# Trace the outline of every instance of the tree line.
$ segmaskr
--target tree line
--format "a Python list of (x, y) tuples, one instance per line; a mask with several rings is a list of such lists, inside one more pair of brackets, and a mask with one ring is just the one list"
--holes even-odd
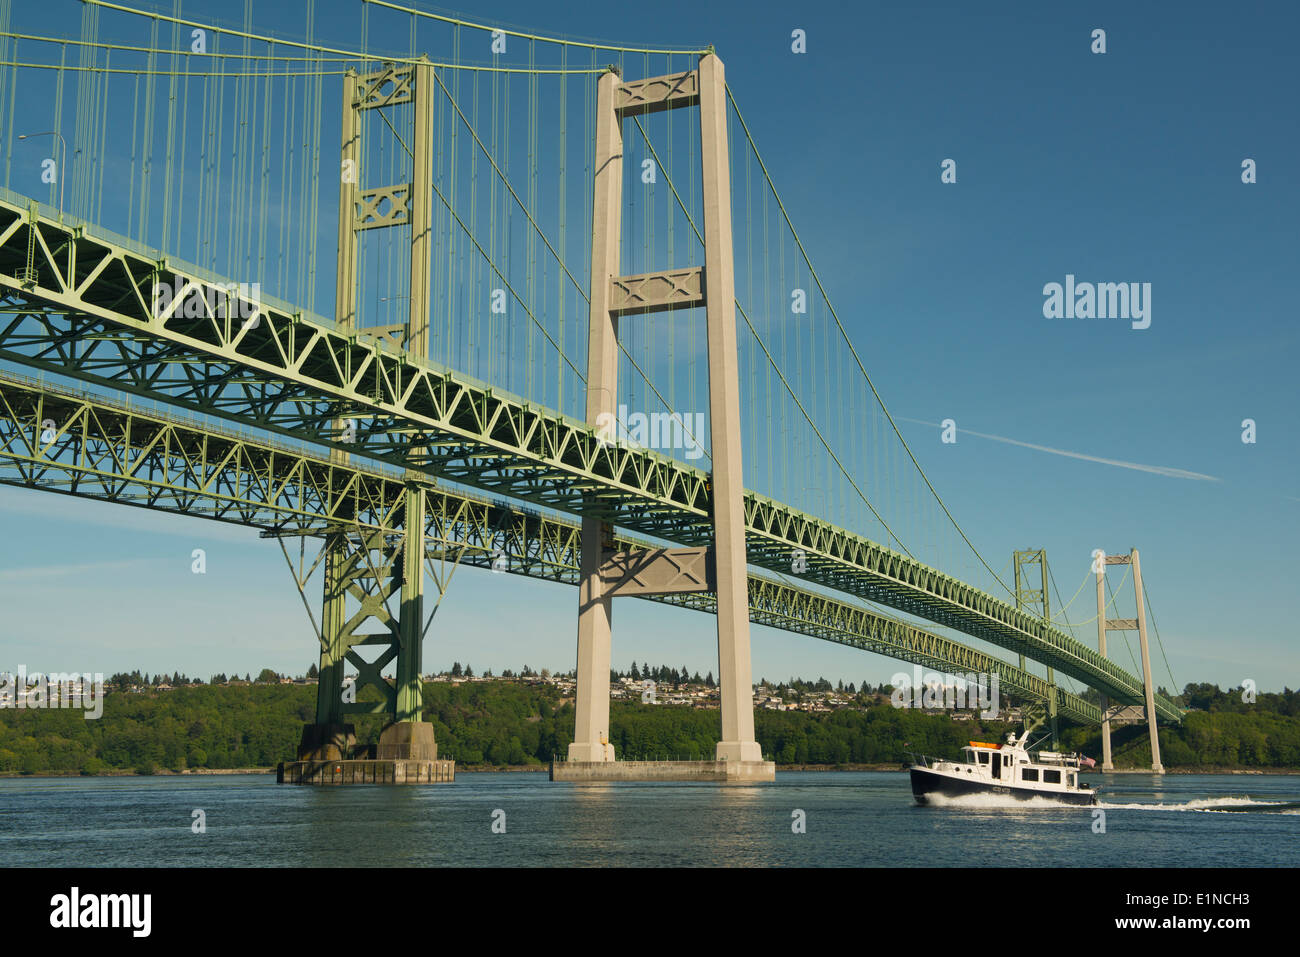
[[(0, 773), (77, 773), (181, 771), (187, 769), (267, 768), (294, 757), (303, 725), (314, 720), (316, 688), (302, 684), (253, 684), (177, 687), (173, 691), (107, 695), (101, 720), (85, 720), (80, 710), (0, 710)], [(432, 683), (424, 685), (425, 719), (433, 724), (440, 753), (464, 766), (541, 765), (566, 754), (574, 732), (574, 706), (555, 686), (497, 680), (458, 684)], [(755, 734), (765, 755), (780, 764), (880, 764), (903, 761), (908, 750), (952, 758), (969, 739), (1000, 741), (1013, 726), (979, 719), (963, 722), (879, 702), (822, 713), (757, 710)], [(1300, 768), (1300, 716), (1296, 691), (1258, 695), (1253, 703), (1244, 701), (1239, 688), (1225, 692), (1212, 685), (1188, 685), (1183, 697), (1195, 707), (1181, 725), (1160, 728), (1163, 764), (1171, 768)], [(720, 732), (717, 710), (632, 701), (612, 701), (610, 735), (618, 756), (625, 759), (711, 759)], [(1143, 767), (1149, 760), (1144, 724), (1116, 728), (1113, 737), (1116, 767)], [(1100, 757), (1100, 731), (1096, 728), (1064, 727), (1061, 747)], [(382, 718), (355, 716), (359, 743), (377, 742)]]

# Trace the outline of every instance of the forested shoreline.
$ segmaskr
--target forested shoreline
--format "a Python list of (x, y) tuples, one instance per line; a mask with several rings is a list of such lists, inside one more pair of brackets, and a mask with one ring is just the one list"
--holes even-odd
[[(303, 726), (314, 717), (316, 687), (299, 683), (183, 686), (173, 690), (108, 694), (102, 719), (86, 721), (81, 710), (0, 710), (0, 774), (97, 774), (127, 771), (143, 774), (205, 769), (268, 768), (294, 757)], [(461, 683), (437, 682), (425, 684), (425, 716), (433, 725), (441, 754), (463, 767), (544, 765), (567, 752), (574, 726), (573, 704), (551, 684), (502, 679)], [(779, 765), (889, 765), (904, 761), (907, 750), (952, 757), (969, 739), (999, 741), (1014, 727), (1004, 722), (965, 721), (878, 703), (820, 713), (756, 710), (756, 735), (764, 753)], [(1261, 694), (1251, 703), (1211, 685), (1189, 685), (1182, 698), (1191, 709), (1181, 726), (1160, 727), (1162, 761), (1169, 770), (1300, 769), (1300, 694)], [(716, 709), (614, 700), (611, 706), (610, 739), (622, 759), (699, 759), (712, 757), (720, 728)], [(1113, 737), (1116, 768), (1140, 768), (1149, 763), (1145, 725), (1116, 728)], [(1061, 748), (1100, 758), (1100, 729), (1062, 727)], [(356, 718), (358, 741), (377, 741), (379, 718)]]

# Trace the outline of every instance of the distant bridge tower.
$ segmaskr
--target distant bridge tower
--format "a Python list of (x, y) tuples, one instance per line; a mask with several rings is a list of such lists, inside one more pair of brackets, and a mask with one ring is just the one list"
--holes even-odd
[[(1148, 725), (1153, 773), (1163, 774), (1164, 770), (1161, 764), (1145, 613), (1145, 594), (1142, 581), (1138, 549), (1132, 549), (1128, 555), (1115, 555), (1095, 554), (1098, 634), (1099, 650), (1102, 656), (1106, 657), (1106, 633), (1115, 630), (1137, 630), (1139, 634), (1145, 701), (1145, 714)], [(1106, 618), (1105, 584), (1107, 566), (1131, 564), (1134, 584), (1137, 617), (1133, 619)], [(1119, 714), (1119, 709), (1112, 709), (1104, 695), (1101, 702), (1103, 715), (1102, 726), (1103, 759), (1102, 771), (1113, 770), (1110, 731), (1111, 718)]]
[[(711, 52), (700, 57), (697, 70), (625, 83), (612, 68), (598, 83), (586, 417), (595, 426), (616, 413), (619, 318), (704, 304), (706, 311), (712, 472), (711, 483), (714, 542), (711, 547), (616, 553), (607, 549), (613, 530), (598, 514), (588, 513), (582, 523), (577, 649), (576, 728), (565, 776), (577, 771), (571, 765), (586, 762), (589, 775), (603, 774), (595, 765), (616, 760), (608, 735), (612, 605), (614, 596), (689, 591), (716, 591), (722, 734), (715, 753), (728, 779), (773, 780), (774, 765), (764, 761), (754, 731), (743, 488), (726, 95), (723, 63)], [(700, 108), (705, 266), (632, 276), (622, 275), (620, 251), (624, 117), (696, 105)]]
[[(1044, 549), (1031, 550), (1018, 550), (1014, 552), (1015, 596), (1018, 609), (1041, 615), (1042, 619), (1050, 624), (1050, 610), (1048, 586), (1048, 567)], [(1058, 746), (1058, 711), (1057, 688), (1052, 667), (1048, 666), (1046, 673), (1048, 686), (1047, 716), (1053, 749)], [(1033, 578), (1028, 572), (1034, 565), (1038, 566), (1038, 587), (1033, 587)], [(1025, 656), (1020, 654), (1020, 669), (1025, 671)]]

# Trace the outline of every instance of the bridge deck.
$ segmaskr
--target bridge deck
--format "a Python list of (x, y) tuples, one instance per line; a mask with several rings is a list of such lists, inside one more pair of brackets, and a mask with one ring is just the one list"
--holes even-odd
[[(338, 528), (362, 533), (391, 531), (403, 508), (403, 482), (400, 474), (360, 464), (342, 464), (307, 449), (0, 372), (0, 483), (97, 499), (258, 528), (270, 534), (319, 534)], [(1001, 688), (1018, 698), (1046, 703), (1052, 691), (1045, 680), (998, 658), (905, 622), (784, 582), (751, 573), (748, 586), (751, 622), (843, 644), (950, 673), (998, 675)], [(441, 486), (428, 490), (426, 529), (430, 556), (490, 568), (495, 554), (506, 556), (508, 573), (577, 585), (580, 565), (580, 523)], [(1100, 709), (1059, 687), (1055, 690), (1061, 716), (1084, 723), (1099, 724)], [(636, 596), (714, 614), (717, 600), (710, 592)], [(615, 541), (619, 548), (653, 547), (655, 542), (620, 534)], [(40, 432), (46, 419), (60, 423), (46, 442)]]
[[(654, 452), (601, 442), (594, 428), (391, 348), (357, 332), (265, 302), (236, 301), (221, 310), (176, 308), (182, 299), (223, 302), (224, 284), (187, 266), (153, 259), (87, 224), (57, 219), (31, 203), (30, 212), (11, 200), (0, 200), (0, 291), (6, 315), (0, 322), (0, 358), (159, 400), (577, 515), (597, 515), (623, 528), (686, 546), (709, 542), (710, 489), (707, 473)], [(748, 561), (769, 570), (787, 571), (794, 549), (806, 553), (808, 581), (946, 625), (1052, 666), (1123, 703), (1139, 703), (1144, 693), (1139, 679), (1048, 623), (890, 549), (753, 493), (745, 493)], [(155, 283), (182, 290), (171, 308), (152, 308)], [(346, 443), (332, 423), (341, 418), (357, 419), (356, 442)], [(1180, 720), (1177, 707), (1161, 696), (1156, 709), (1163, 718)], [(27, 274), (29, 254), (36, 276)], [(405, 441), (414, 432), (424, 441)]]

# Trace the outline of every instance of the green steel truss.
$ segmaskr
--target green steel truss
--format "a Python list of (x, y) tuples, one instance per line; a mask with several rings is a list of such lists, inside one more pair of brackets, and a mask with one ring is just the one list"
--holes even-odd
[(20, 377), (6, 370), (0, 374), (0, 454), (4, 483), (207, 518), (281, 532), (358, 528), (365, 531), (392, 531), (402, 527), (400, 480), (304, 455), (303, 449), (232, 431), (217, 432), (196, 421), (122, 405), (50, 384)]
[[(327, 570), (327, 594), (354, 599), (339, 609), (339, 622), (322, 621), (330, 661), (349, 660), (358, 670), (357, 686), (369, 684), (379, 689), (383, 704), (341, 703), (342, 668), (323, 676), (318, 723), (330, 723), (349, 713), (393, 713), (396, 691), (379, 673), (399, 652), (392, 602), (398, 590), (404, 482), (366, 467), (341, 465), (301, 450), (15, 376), (0, 373), (0, 483), (81, 496), (255, 527), (270, 537), (339, 537), (341, 547), (326, 552), (341, 565)], [(753, 622), (863, 649), (951, 673), (998, 674), (1001, 687), (1019, 699), (1045, 700), (1050, 688), (1040, 678), (982, 652), (903, 622), (762, 576), (749, 575), (750, 616)], [(503, 563), (507, 573), (577, 585), (580, 565), (580, 523), (444, 489), (426, 489), (427, 558), (485, 567)], [(708, 613), (715, 612), (715, 597), (708, 593), (678, 593), (641, 597)], [(1061, 713), (1081, 723), (1101, 723), (1098, 707), (1064, 693)], [(49, 442), (41, 442), (42, 422), (62, 423)], [(649, 547), (646, 540), (619, 536), (619, 548)], [(357, 649), (378, 645), (380, 656), (367, 662)], [(315, 565), (294, 574), (301, 590)], [(380, 632), (365, 632), (367, 620), (379, 622)]]
[[(1051, 616), (1048, 586), (1048, 565), (1044, 548), (1043, 549), (1017, 550), (1013, 553), (1014, 576), (1014, 595), (1017, 608), (1030, 611), (1045, 620), (1050, 620)], [(1048, 724), (1053, 748), (1058, 747), (1058, 712), (1054, 694), (1048, 699), (1043, 715), (1035, 715), (1029, 729), (1044, 721)], [(1038, 575), (1038, 588), (1033, 588), (1033, 580), (1027, 572), (1037, 565)], [(1049, 667), (1047, 671), (1047, 682), (1055, 689), (1054, 671)], [(1023, 655), (1019, 666), (1024, 667)]]
[[(0, 357), (292, 437), (573, 514), (597, 515), (622, 528), (684, 546), (711, 543), (709, 478), (707, 473), (654, 452), (602, 443), (592, 427), (411, 356), (364, 334), (268, 301), (224, 300), (229, 284), (198, 269), (154, 258), (94, 228), (0, 199)], [(785, 573), (797, 548), (806, 554), (808, 581), (940, 623), (1047, 664), (1125, 703), (1142, 703), (1141, 681), (1043, 620), (887, 548), (754, 493), (745, 493), (748, 560), (753, 565)], [(152, 309), (155, 283), (182, 290), (177, 299), (195, 307)], [(1162, 697), (1156, 704), (1161, 718), (1181, 720), (1177, 707)], [(346, 442), (336, 420), (355, 421), (355, 442)]]
[[(315, 563), (304, 571), (301, 565), (295, 569), (287, 548), (284, 552), (310, 615), (310, 606), (304, 587), (316, 564), (324, 562), (322, 619), (318, 631), (322, 648), (316, 719), (318, 725), (338, 724), (348, 714), (382, 714), (396, 721), (421, 720), (420, 668), (422, 640), (426, 626), (423, 613), (422, 565), (426, 557), (411, 550), (404, 530), (398, 533), (378, 531), (332, 531), (327, 533)], [(351, 663), (358, 671), (348, 697), (344, 697), (344, 662)], [(424, 500), (418, 493), (411, 499), (409, 489), (399, 497), (406, 507), (424, 507)], [(361, 701), (357, 694), (366, 685), (379, 691), (380, 701)], [(381, 673), (391, 662), (396, 662), (396, 684), (389, 683)], [(379, 651), (370, 659), (360, 652), (362, 648)]]

